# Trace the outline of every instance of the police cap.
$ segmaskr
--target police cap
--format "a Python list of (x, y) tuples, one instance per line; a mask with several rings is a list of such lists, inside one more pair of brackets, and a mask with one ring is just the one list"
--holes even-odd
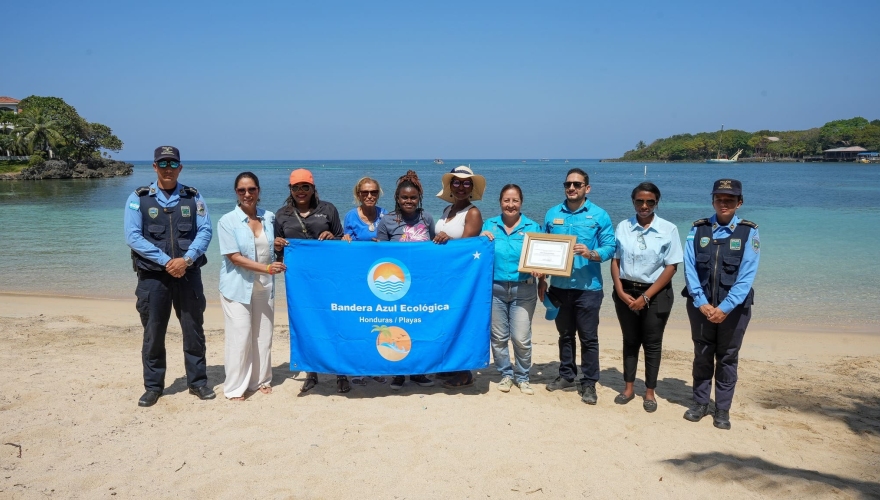
[(742, 184), (740, 181), (733, 179), (718, 179), (714, 184), (712, 194), (728, 194), (736, 196), (742, 196)]

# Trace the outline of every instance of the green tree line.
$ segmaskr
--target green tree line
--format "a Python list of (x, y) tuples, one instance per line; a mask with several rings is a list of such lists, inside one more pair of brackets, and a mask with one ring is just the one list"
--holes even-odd
[(723, 136), (719, 131), (694, 134), (682, 134), (656, 140), (648, 146), (640, 140), (634, 149), (626, 152), (621, 159), (634, 161), (645, 160), (655, 161), (700, 160), (716, 157), (720, 153), (730, 158), (738, 149), (743, 149), (743, 157), (768, 157), (799, 158), (811, 155), (821, 155), (824, 150), (839, 147), (860, 146), (870, 151), (880, 151), (880, 120), (869, 121), (861, 116), (856, 118), (832, 121), (820, 127), (801, 131), (777, 131), (763, 130), (752, 133), (734, 129), (723, 131)]
[(18, 105), (21, 111), (17, 114), (8, 111), (0, 112), (0, 155), (10, 156), (21, 155), (31, 155), (41, 158), (56, 158), (68, 161), (81, 161), (94, 157), (100, 157), (102, 152), (110, 151), (117, 152), (123, 148), (123, 143), (108, 126), (99, 123), (89, 122), (80, 116), (75, 109), (60, 98), (52, 97), (30, 96), (20, 101)]

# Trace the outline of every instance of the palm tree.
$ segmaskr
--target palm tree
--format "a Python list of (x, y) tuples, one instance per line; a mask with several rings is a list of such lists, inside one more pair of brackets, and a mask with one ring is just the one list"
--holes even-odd
[(16, 131), (29, 152), (33, 152), (35, 144), (42, 150), (48, 151), (50, 159), (54, 157), (52, 147), (63, 144), (65, 141), (60, 132), (60, 127), (57, 122), (50, 117), (39, 108), (32, 108), (24, 112), (19, 116)]

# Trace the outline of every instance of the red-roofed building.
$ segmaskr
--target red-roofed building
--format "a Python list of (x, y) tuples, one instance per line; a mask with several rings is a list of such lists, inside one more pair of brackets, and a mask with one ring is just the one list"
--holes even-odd
[(18, 112), (18, 106), (19, 100), (10, 97), (4, 96), (0, 96), (0, 111), (7, 111)]

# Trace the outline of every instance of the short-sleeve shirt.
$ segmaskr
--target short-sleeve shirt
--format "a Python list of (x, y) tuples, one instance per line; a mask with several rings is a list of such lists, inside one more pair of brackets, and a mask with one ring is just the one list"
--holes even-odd
[[(281, 237), (287, 239), (317, 239), (319, 235), (325, 231), (329, 231), (337, 238), (341, 238), (343, 234), (342, 225), (336, 207), (329, 202), (319, 201), (317, 207), (313, 208), (306, 217), (300, 217), (296, 206), (285, 205), (276, 212), (274, 231), (275, 237)], [(283, 261), (283, 252), (277, 252), (276, 260)], [(305, 225), (305, 232), (302, 230)]]
[(401, 213), (399, 222), (397, 212), (391, 212), (387, 214), (381, 219), (377, 232), (377, 237), (378, 241), (389, 241), (412, 242), (429, 241), (433, 240), (435, 234), (434, 230), (435, 226), (434, 221), (430, 214), (421, 209), (410, 219), (405, 218)]
[(382, 218), (387, 214), (386, 210), (380, 207), (376, 207), (377, 213), (377, 218), (372, 231), (369, 228), (369, 224), (364, 222), (360, 217), (357, 208), (350, 210), (345, 216), (343, 223), (343, 232), (351, 237), (353, 241), (371, 241), (377, 237), (378, 228)]
[(683, 251), (678, 230), (674, 224), (656, 215), (647, 230), (639, 224), (635, 216), (620, 222), (615, 230), (616, 246), (614, 258), (619, 260), (620, 278), (627, 280), (645, 284), (652, 284), (659, 278), (666, 266), (681, 263), (683, 259)]

